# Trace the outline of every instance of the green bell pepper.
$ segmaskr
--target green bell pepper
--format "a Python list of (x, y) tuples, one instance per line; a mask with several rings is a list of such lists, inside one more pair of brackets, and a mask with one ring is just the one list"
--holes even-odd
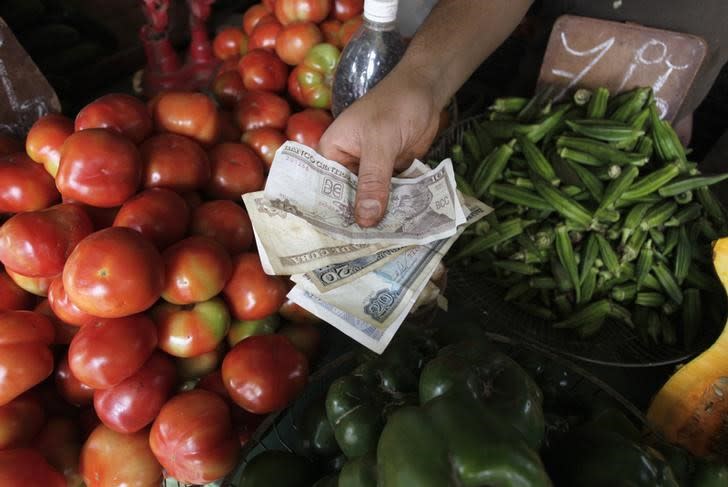
[(391, 411), (405, 404), (416, 404), (419, 374), (423, 365), (435, 352), (437, 348), (433, 341), (421, 335), (411, 335), (405, 332), (397, 342), (393, 342), (382, 355), (370, 359), (359, 366), (350, 374), (339, 378), (330, 385), (326, 398), (326, 412), (333, 429), (336, 440), (344, 454), (350, 458), (355, 458), (375, 450), (385, 420)]
[(312, 463), (304, 457), (286, 451), (266, 450), (255, 457), (245, 466), (237, 487), (309, 487), (314, 479), (314, 468)]
[(388, 420), (379, 440), (377, 451), (379, 482), (379, 487), (478, 487), (486, 485), (490, 487), (539, 487), (552, 485), (536, 451), (530, 448), (520, 433), (499, 415), (467, 392), (455, 390), (438, 396), (421, 406), (406, 406), (392, 413)]
[(538, 450), (543, 442), (545, 425), (542, 405), (543, 397), (539, 388), (530, 376), (512, 359), (487, 342), (480, 340), (459, 343), (443, 348), (438, 355), (425, 366), (420, 377), (419, 390), (420, 403), (425, 403), (452, 390), (462, 390), (481, 402), (521, 433), (531, 448)]
[(326, 414), (325, 398), (322, 397), (315, 400), (308, 405), (304, 411), (300, 420), (297, 425), (298, 432), (298, 436), (301, 440), (301, 446), (304, 452), (308, 454), (326, 458), (330, 458), (341, 452), (336, 441), (332, 427)]
[(366, 455), (350, 460), (344, 465), (339, 473), (338, 482), (338, 487), (377, 487), (377, 481), (378, 477), (377, 470), (377, 461), (375, 452), (369, 452)]

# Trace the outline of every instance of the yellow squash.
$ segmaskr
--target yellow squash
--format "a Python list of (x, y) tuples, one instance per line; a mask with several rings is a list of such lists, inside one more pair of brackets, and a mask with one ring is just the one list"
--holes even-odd
[[(648, 423), (654, 430), (663, 434), (669, 442), (683, 446), (695, 455), (703, 457), (715, 457), (728, 462), (728, 322), (722, 333), (711, 347), (682, 367), (670, 378), (654, 398), (647, 412)], [(715, 242), (713, 248), (713, 261), (715, 269), (724, 287), (728, 293), (728, 237)]]

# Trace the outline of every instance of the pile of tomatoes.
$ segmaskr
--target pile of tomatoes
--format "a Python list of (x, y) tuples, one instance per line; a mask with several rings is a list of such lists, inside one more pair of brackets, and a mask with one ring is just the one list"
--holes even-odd
[[(253, 246), (253, 231), (240, 195), (263, 188), (271, 156), (256, 130), (294, 128), (296, 124), (286, 101), (269, 91), (245, 91), (229, 112), (219, 107), (219, 101), (199, 92), (167, 92), (145, 102), (126, 94), (108, 94), (83, 107), (74, 120), (54, 113), (37, 120), (24, 142), (0, 137), (0, 324), (0, 485), (89, 486), (158, 485), (164, 473), (183, 482), (199, 484), (222, 478), (238, 464), (240, 449), (266, 414), (284, 408), (303, 390), (320, 341), (317, 319), (286, 299), (289, 280), (265, 274)], [(309, 129), (306, 141), (314, 147), (318, 142)]]

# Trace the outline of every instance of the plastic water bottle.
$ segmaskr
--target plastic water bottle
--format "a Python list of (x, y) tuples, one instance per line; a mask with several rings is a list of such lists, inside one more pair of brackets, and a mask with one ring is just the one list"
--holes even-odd
[(344, 49), (334, 77), (333, 88), (332, 113), (335, 117), (380, 81), (401, 59), (405, 50), (405, 44), (397, 28), (397, 14), (398, 0), (365, 0), (362, 25)]

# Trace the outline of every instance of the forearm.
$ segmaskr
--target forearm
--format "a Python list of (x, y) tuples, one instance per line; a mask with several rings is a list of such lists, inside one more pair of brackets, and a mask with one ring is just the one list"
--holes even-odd
[(430, 85), (437, 104), (442, 107), (476, 69), (511, 33), (517, 26), (530, 7), (532, 0), (439, 0), (411, 42), (402, 60), (394, 71), (415, 73), (426, 83)]

